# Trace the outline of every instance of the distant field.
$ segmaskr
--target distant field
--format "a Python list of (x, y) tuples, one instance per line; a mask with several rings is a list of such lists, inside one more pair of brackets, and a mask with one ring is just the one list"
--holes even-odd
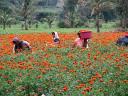
[[(46, 23), (44, 24), (39, 24), (39, 28), (36, 29), (34, 24), (29, 30), (23, 30), (21, 29), (21, 25), (17, 24), (19, 25), (12, 25), (12, 27), (10, 28), (6, 28), (6, 30), (3, 30), (0, 26), (0, 34), (19, 34), (30, 33), (41, 32), (45, 32), (49, 33), (53, 31), (57, 31), (62, 33), (77, 32), (82, 29), (90, 30), (94, 32), (96, 32), (96, 28), (94, 27), (88, 28), (82, 27), (84, 28), (59, 28), (55, 25), (57, 24), (53, 24), (53, 27), (50, 29), (49, 29), (47, 24)], [(111, 22), (109, 23), (105, 23), (102, 25), (101, 32), (105, 32), (112, 31), (116, 28), (112, 27), (115, 25), (115, 22)]]

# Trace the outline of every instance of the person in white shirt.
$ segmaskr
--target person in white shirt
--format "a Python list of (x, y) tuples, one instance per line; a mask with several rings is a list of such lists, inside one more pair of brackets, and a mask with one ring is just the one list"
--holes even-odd
[(30, 45), (27, 41), (21, 40), (19, 38), (15, 37), (12, 42), (13, 42), (14, 46), (13, 49), (13, 53), (17, 53), (25, 51), (27, 52), (28, 50), (29, 52), (33, 50), (32, 49)]
[(60, 41), (59, 37), (58, 32), (52, 32), (53, 40), (54, 40), (54, 44), (59, 44), (60, 42)]

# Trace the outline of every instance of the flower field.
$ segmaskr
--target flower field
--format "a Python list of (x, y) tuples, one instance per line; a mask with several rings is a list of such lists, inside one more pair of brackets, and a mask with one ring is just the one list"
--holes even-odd
[[(128, 96), (128, 48), (124, 47), (120, 47), (115, 45), (115, 41), (120, 37), (126, 34), (121, 32), (117, 33), (104, 32), (102, 33), (93, 33), (93, 36), (89, 43), (90, 48), (88, 49), (72, 48), (73, 41), (76, 37), (76, 34), (60, 34), (61, 44), (57, 46), (51, 45), (53, 43), (51, 34), (43, 33), (23, 34), (15, 35), (11, 34), (7, 35), (0, 35), (0, 96), (40, 96), (43, 94), (47, 96)], [(27, 40), (31, 44), (33, 53), (29, 54), (24, 53), (14, 54), (12, 52), (13, 45), (11, 41), (16, 36), (17, 36), (24, 40)]]

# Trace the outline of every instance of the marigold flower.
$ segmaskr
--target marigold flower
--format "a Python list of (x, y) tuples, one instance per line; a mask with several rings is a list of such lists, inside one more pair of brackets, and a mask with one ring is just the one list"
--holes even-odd
[(66, 86), (64, 86), (63, 89), (63, 91), (68, 91), (68, 87)]
[(0, 66), (0, 70), (4, 69), (4, 67), (2, 66)]

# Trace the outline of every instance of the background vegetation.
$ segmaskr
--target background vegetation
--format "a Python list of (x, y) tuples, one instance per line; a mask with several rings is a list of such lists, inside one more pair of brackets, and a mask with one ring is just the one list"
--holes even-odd
[[(71, 31), (77, 31), (77, 28), (84, 28), (99, 32), (102, 31), (126, 31), (128, 26), (127, 22), (128, 20), (128, 11), (127, 13), (128, 5), (128, 1), (126, 0), (76, 0), (1, 0), (0, 3), (0, 13), (1, 11), (0, 18), (0, 33), (5, 33), (26, 32), (34, 32), (36, 29), (38, 33), (39, 32), (47, 31), (50, 32), (51, 30), (64, 31), (66, 28), (66, 32), (67, 32), (73, 28), (74, 30)], [(105, 30), (108, 29), (110, 30)], [(29, 31), (24, 31), (27, 30)]]
[[(119, 37), (124, 36), (128, 26), (128, 0), (0, 0), (0, 96), (40, 96), (43, 94), (46, 96), (128, 96), (128, 51), (127, 47), (116, 46), (115, 42)], [(94, 32), (102, 32), (100, 33), (92, 33), (93, 36), (90, 41), (88, 49), (78, 48), (72, 48), (72, 44), (77, 35), (73, 32), (77, 32), (81, 29), (86, 29), (91, 30)], [(12, 54), (12, 50), (13, 46), (12, 39), (16, 36), (28, 41), (32, 47), (32, 53), (29, 54), (25, 53)], [(57, 46), (52, 45), (53, 41), (51, 34), (47, 34), (52, 31), (58, 31), (61, 39), (61, 43)], [(43, 33), (36, 33), (38, 32), (45, 32)], [(32, 33), (30, 34), (24, 34), (26, 33)]]

